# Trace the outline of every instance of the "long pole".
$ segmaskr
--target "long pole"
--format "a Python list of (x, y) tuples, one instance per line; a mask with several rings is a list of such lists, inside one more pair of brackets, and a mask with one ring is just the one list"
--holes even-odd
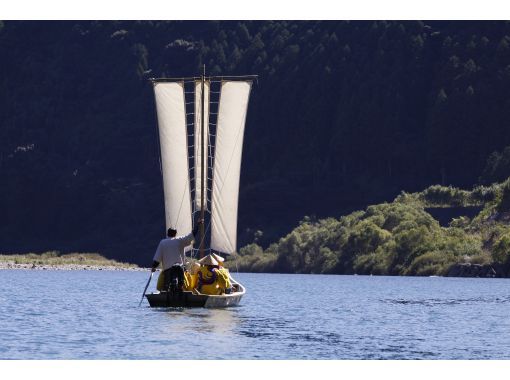
[(146, 285), (144, 289), (144, 291), (142, 295), (142, 297), (140, 301), (139, 305), (140, 307), (142, 303), (148, 287), (150, 283), (153, 276), (153, 273), (155, 272), (151, 272), (150, 276)]
[[(204, 190), (205, 180), (205, 149), (204, 145), (205, 139), (204, 133), (205, 105), (205, 63), (203, 66), (203, 74), (201, 78), (201, 118), (200, 116), (201, 124), (201, 210), (200, 217), (203, 222), (205, 215), (204, 200), (205, 188)], [(201, 223), (200, 228), (200, 258), (204, 258), (204, 240), (205, 236), (204, 223)]]

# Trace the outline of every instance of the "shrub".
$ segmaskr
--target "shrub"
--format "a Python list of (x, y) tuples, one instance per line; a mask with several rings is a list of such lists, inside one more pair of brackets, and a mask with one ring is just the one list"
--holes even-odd
[(497, 210), (500, 212), (506, 212), (510, 211), (510, 181), (506, 180), (501, 189), (501, 194), (498, 200), (497, 201)]
[(416, 204), (420, 203), (419, 197), (419, 193), (408, 193), (404, 191), (403, 191), (395, 198), (394, 203), (412, 204), (416, 205)]
[(423, 254), (415, 258), (412, 262), (405, 274), (415, 275), (420, 276), (441, 275), (445, 275), (448, 269), (455, 261), (452, 255), (450, 255), (442, 251), (431, 251)]
[(510, 258), (510, 233), (506, 233), (499, 238), (493, 246), (492, 255), (493, 260), (497, 263), (504, 264), (508, 263)]
[(459, 216), (461, 217), (452, 219), (449, 225), (450, 227), (459, 228), (465, 228), (470, 225), (470, 220), (468, 217), (464, 216)]
[(469, 256), (464, 257), (465, 261), (474, 264), (479, 264), (483, 265), (490, 264), (492, 261), (492, 256), (487, 252), (481, 252), (483, 253), (473, 256), (469, 257)]
[(431, 206), (461, 206), (465, 205), (469, 198), (469, 191), (463, 190), (449, 186), (447, 187), (439, 185), (433, 185), (428, 188), (419, 195), (426, 205)]
[(437, 249), (451, 254), (459, 260), (464, 256), (473, 257), (482, 254), (482, 242), (480, 236), (472, 234), (469, 234), (461, 228), (447, 228), (442, 230), (442, 236), (438, 236), (435, 242)]
[(473, 203), (482, 204), (493, 201), (495, 199), (498, 192), (498, 187), (497, 185), (493, 185), (488, 187), (484, 186), (478, 186), (473, 189), (471, 193), (471, 198)]
[(390, 274), (390, 269), (395, 257), (395, 245), (393, 241), (390, 241), (382, 246), (380, 246), (373, 252), (355, 257), (353, 268), (355, 273), (381, 275), (386, 275)]
[(257, 244), (255, 242), (244, 247), (239, 250), (239, 255), (242, 256), (262, 255), (263, 253), (263, 249)]

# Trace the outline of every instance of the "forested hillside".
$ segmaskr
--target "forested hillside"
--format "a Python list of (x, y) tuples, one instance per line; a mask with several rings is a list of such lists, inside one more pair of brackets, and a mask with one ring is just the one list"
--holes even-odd
[(164, 230), (163, 196), (159, 170), (153, 95), (148, 77), (194, 75), (204, 63), (211, 74), (259, 74), (250, 102), (244, 147), (239, 214), (239, 246), (256, 241), (264, 247), (291, 231), (305, 215), (337, 217), (368, 205), (392, 199), (402, 191), (414, 192), (435, 184), (467, 187), (506, 178), (510, 153), (503, 150), (510, 142), (510, 22), (267, 22), (82, 22), (7, 22), (0, 23), (0, 252), (96, 250), (109, 257), (146, 264)]
[[(254, 242), (240, 249), (240, 257), (234, 257), (236, 266), (242, 271), (261, 272), (398, 275), (484, 277), (510, 277), (510, 178), (502, 183), (489, 186), (478, 186), (469, 191), (456, 188), (433, 185), (419, 193), (401, 193), (393, 202), (374, 205), (339, 218), (328, 218), (316, 220), (306, 216), (293, 231), (272, 244), (265, 250)], [(439, 210), (456, 213), (458, 217), (450, 218), (444, 226), (431, 216)], [(474, 215), (466, 216), (466, 212)]]

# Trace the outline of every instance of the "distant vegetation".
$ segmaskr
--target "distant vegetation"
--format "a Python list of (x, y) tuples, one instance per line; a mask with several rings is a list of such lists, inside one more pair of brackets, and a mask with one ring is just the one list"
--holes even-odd
[[(480, 199), (457, 189), (503, 181), (510, 175), (510, 127), (510, 21), (16, 21), (4, 21), (0, 28), (0, 250), (15, 252), (48, 250), (101, 252), (110, 257), (149, 265), (158, 241), (164, 234), (163, 194), (159, 168), (153, 93), (147, 77), (196, 75), (205, 63), (208, 74), (259, 74), (250, 102), (244, 144), (239, 213), (239, 242), (241, 247), (253, 241), (265, 248), (286, 234), (306, 215), (338, 216), (395, 198), (402, 190), (412, 194), (436, 183), (453, 188), (431, 188), (427, 197), (437, 204), (470, 204)], [(371, 266), (394, 272), (400, 271), (400, 255), (387, 265), (365, 257), (371, 246), (357, 246), (365, 241), (344, 231), (364, 227), (359, 232), (367, 235), (390, 210), (397, 207), (416, 216), (422, 215), (419, 203), (399, 201), (371, 209), (377, 216), (352, 214), (335, 222), (343, 233), (327, 227), (329, 222), (303, 221), (300, 231), (321, 229), (331, 235), (332, 244), (320, 245), (328, 271), (352, 271)], [(382, 228), (378, 247), (394, 244), (399, 251), (403, 232)], [(426, 228), (433, 237), (443, 232), (424, 220), (417, 228)], [(290, 246), (313, 244), (303, 237), (304, 241), (286, 243)], [(493, 196), (481, 188), (480, 197)], [(281, 267), (293, 266), (280, 259)], [(340, 260), (340, 248), (347, 261)], [(304, 257), (305, 268), (312, 267)]]
[(18, 254), (0, 255), (0, 263), (27, 264), (53, 266), (70, 265), (74, 265), (98, 267), (103, 267), (107, 266), (111, 267), (128, 268), (138, 267), (136, 265), (127, 263), (120, 262), (106, 258), (96, 253), (75, 253), (61, 254), (55, 251), (38, 254), (34, 253), (22, 254)]
[[(290, 233), (264, 250), (255, 243), (246, 246), (240, 250), (237, 264), (240, 271), (300, 273), (322, 273), (392, 275), (446, 275), (452, 265), (461, 263), (482, 264), (492, 264), (502, 273), (507, 273), (510, 266), (510, 178), (504, 182), (485, 187), (480, 185), (469, 191), (450, 187), (432, 186), (419, 193), (402, 193), (392, 202), (369, 206), (366, 210), (354, 212), (338, 219), (332, 218), (317, 220), (306, 218)], [(483, 206), (481, 212), (471, 220), (462, 216), (452, 220), (447, 227), (443, 227), (424, 209), (428, 207), (457, 207), (472, 205)]]

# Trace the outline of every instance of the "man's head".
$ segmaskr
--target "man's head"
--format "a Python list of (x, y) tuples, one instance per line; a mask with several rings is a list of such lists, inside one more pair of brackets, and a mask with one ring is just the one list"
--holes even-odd
[(176, 236), (177, 232), (177, 230), (170, 228), (167, 231), (167, 236), (170, 238), (172, 238)]

